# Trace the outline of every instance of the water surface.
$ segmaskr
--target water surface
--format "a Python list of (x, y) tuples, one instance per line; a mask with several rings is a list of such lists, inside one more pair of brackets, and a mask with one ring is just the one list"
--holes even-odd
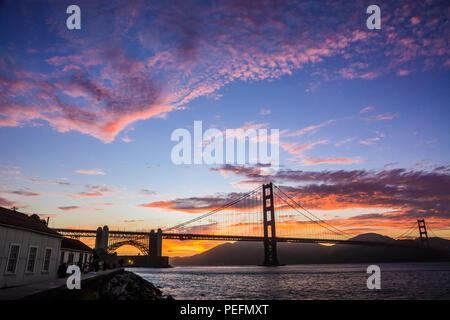
[(450, 299), (450, 263), (381, 263), (381, 290), (368, 290), (366, 282), (369, 275), (365, 272), (369, 264), (292, 265), (274, 268), (255, 266), (193, 267), (176, 267), (168, 269), (138, 268), (127, 269), (136, 273), (160, 288), (166, 294), (170, 294), (176, 299), (285, 299), (289, 300), (308, 299)]

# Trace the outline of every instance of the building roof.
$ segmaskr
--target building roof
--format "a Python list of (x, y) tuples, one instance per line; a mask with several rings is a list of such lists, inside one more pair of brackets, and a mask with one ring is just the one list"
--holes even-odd
[(92, 252), (93, 250), (88, 246), (82, 242), (78, 240), (64, 237), (62, 240), (61, 245), (61, 249), (76, 250), (81, 251), (85, 251)]
[(0, 225), (5, 225), (19, 228), (37, 232), (44, 233), (54, 236), (61, 236), (57, 232), (51, 229), (44, 223), (38, 219), (16, 211), (1, 207), (0, 208)]

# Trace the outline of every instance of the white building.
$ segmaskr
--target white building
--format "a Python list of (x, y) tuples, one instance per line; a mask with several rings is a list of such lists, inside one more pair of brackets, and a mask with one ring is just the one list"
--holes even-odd
[(62, 236), (56, 232), (47, 227), (45, 221), (41, 221), (37, 215), (31, 216), (12, 210), (0, 207), (0, 288), (17, 286), (56, 278)]
[(75, 239), (67, 238), (63, 238), (61, 245), (59, 260), (59, 265), (65, 263), (68, 265), (72, 264), (83, 265), (91, 263), (93, 255), (93, 250), (89, 247), (80, 241)]

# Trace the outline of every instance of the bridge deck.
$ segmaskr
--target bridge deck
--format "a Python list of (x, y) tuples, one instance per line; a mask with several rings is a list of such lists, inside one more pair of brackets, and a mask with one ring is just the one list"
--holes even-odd
[[(265, 237), (253, 236), (221, 235), (190, 234), (177, 233), (162, 233), (162, 239), (187, 240), (199, 240), (222, 241), (263, 241)], [(366, 246), (398, 246), (399, 244), (380, 242), (376, 242), (353, 240), (324, 239), (310, 238), (300, 238), (276, 237), (277, 242), (300, 243), (316, 243), (339, 244), (368, 245)], [(53, 229), (65, 236), (86, 237), (96, 237), (96, 230), (86, 230), (64, 229)], [(109, 237), (114, 238), (118, 238), (142, 236), (149, 236), (149, 232), (119, 231), (109, 231)]]

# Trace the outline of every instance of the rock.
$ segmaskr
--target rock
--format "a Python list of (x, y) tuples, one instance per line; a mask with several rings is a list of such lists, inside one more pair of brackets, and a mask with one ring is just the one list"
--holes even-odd
[(174, 300), (174, 298), (169, 295), (163, 295), (162, 292), (151, 283), (145, 280), (132, 272), (124, 271), (114, 275), (102, 284), (99, 290), (99, 298), (103, 300)]

